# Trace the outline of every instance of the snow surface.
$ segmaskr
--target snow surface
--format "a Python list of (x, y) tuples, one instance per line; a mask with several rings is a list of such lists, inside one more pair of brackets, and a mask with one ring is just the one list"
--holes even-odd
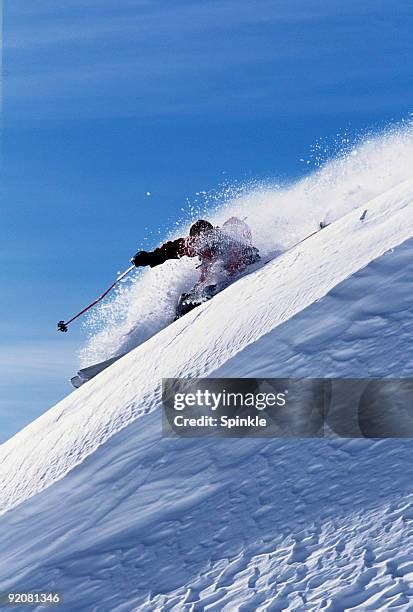
[[(352, 206), (330, 226), (247, 277), (241, 279), (212, 300), (158, 333), (64, 400), (0, 447), (1, 507), (0, 528), (0, 589), (57, 590), (65, 592), (64, 610), (188, 610), (413, 610), (413, 470), (410, 440), (161, 439), (160, 378), (179, 376), (283, 376), (408, 377), (413, 375), (413, 307), (411, 297), (413, 274), (413, 180), (404, 180)], [(365, 222), (359, 219), (367, 208)]]

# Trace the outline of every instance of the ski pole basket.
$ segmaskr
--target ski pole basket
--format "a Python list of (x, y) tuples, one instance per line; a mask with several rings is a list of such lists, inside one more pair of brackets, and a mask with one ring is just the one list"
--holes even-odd
[(58, 331), (65, 332), (69, 331), (67, 326), (63, 320), (62, 320), (58, 322), (57, 327)]

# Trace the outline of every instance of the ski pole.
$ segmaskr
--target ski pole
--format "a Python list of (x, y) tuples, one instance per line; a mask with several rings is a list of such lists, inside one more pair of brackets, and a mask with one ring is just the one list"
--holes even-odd
[(331, 224), (327, 223), (323, 222), (325, 221), (320, 221), (319, 226), (319, 228), (310, 234), (308, 235), (288, 249), (289, 250), (297, 246), (308, 239), (316, 234), (321, 230), (325, 228), (329, 225)]
[(57, 327), (58, 331), (64, 332), (68, 332), (68, 325), (75, 320), (81, 316), (98, 303), (126, 276), (135, 268), (135, 265), (131, 265), (128, 269), (121, 273), (108, 289), (101, 295), (91, 303), (82, 310), (67, 321), (62, 320), (58, 322)]

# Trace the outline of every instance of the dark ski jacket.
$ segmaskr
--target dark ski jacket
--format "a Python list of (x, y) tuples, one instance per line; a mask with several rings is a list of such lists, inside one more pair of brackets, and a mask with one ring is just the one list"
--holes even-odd
[(189, 237), (176, 239), (165, 243), (151, 252), (145, 254), (147, 258), (146, 265), (153, 267), (161, 264), (170, 259), (178, 259), (184, 256), (193, 257), (199, 257), (201, 264), (201, 275), (202, 273), (202, 268), (218, 260), (222, 260), (225, 269), (230, 276), (242, 270), (248, 265), (257, 262), (260, 258), (258, 249), (246, 243), (234, 239), (217, 227), (207, 235), (195, 238)]

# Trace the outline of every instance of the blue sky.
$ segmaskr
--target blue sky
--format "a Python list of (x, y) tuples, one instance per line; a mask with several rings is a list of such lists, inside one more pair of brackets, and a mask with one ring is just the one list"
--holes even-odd
[(155, 0), (74, 0), (64, 3), (53, 0), (7, 0), (4, 4), (3, 71), (3, 138), (4, 198), (0, 255), (3, 293), (0, 324), (0, 442), (71, 391), (67, 381), (76, 366), (76, 351), (83, 339), (78, 325), (65, 336), (56, 334), (55, 322), (70, 315), (105, 288), (139, 246), (153, 246), (181, 213), (180, 208), (199, 191), (218, 188), (223, 181), (299, 177), (306, 169), (299, 159), (306, 158), (317, 139), (332, 143), (340, 132), (377, 128), (410, 115), (413, 99), (412, 50), (413, 5), (401, 0), (325, 1), (317, 0), (223, 0), (162, 2)]

